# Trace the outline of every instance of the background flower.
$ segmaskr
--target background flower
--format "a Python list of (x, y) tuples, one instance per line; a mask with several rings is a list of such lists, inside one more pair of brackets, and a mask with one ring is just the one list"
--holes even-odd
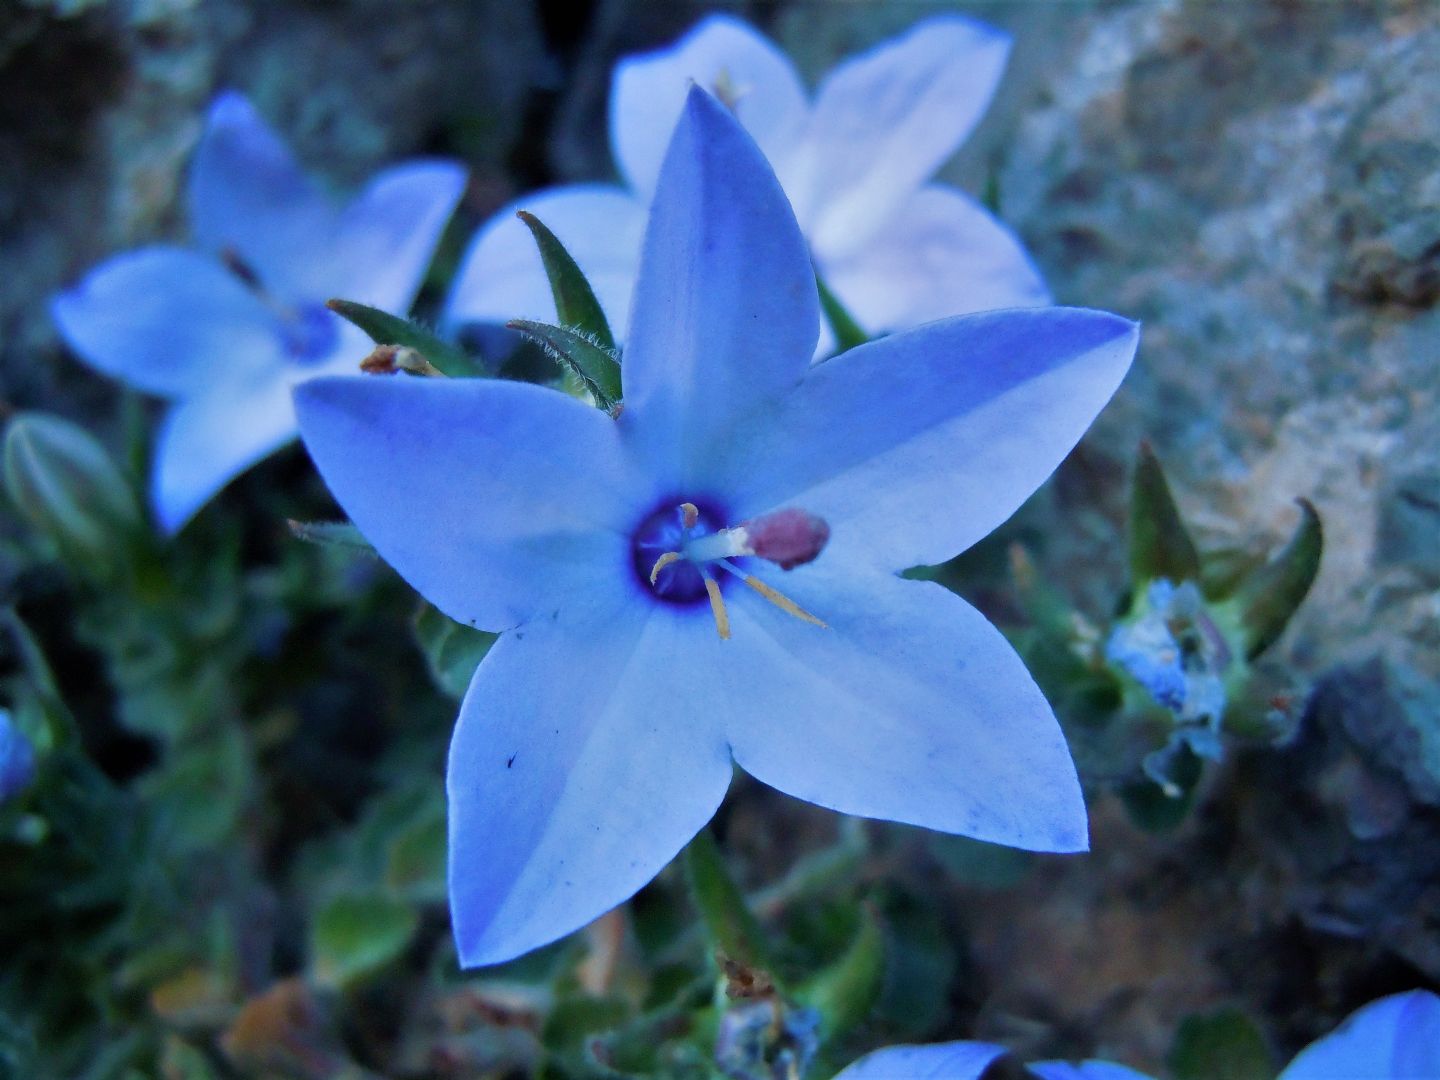
[(1303, 1049), (1280, 1075), (1279, 1080), (1423, 1080), (1440, 1076), (1440, 998), (1431, 992), (1418, 990), (1384, 998), (1364, 1006), (1344, 1021), (1336, 1031)]

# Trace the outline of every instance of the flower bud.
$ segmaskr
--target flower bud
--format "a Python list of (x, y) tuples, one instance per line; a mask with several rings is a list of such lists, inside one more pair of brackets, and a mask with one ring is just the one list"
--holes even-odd
[(29, 738), (14, 724), (8, 711), (0, 708), (0, 805), (27, 788), (35, 776), (35, 752)]

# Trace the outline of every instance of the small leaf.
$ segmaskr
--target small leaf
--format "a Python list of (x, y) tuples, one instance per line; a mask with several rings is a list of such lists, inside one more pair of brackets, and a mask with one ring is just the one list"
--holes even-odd
[(822, 310), (836, 340), (836, 352), (839, 353), (868, 342), (870, 338), (840, 301), (817, 273), (816, 282)]
[(444, 375), (456, 377), (476, 377), (484, 374), (473, 357), (457, 346), (446, 341), (418, 322), (394, 315), (360, 303), (337, 298), (327, 301), (328, 308), (362, 330), (378, 345), (394, 345), (414, 349)]
[(386, 860), (385, 879), (387, 886), (414, 901), (436, 903), (443, 901), (447, 894), (447, 830), (443, 802), (434, 807), (437, 812), (426, 815), (410, 823), (391, 840)]
[(615, 415), (620, 399), (620, 368), (613, 350), (604, 346), (583, 331), (529, 320), (513, 320), (506, 325), (541, 345), (553, 359), (582, 382), (600, 408)]
[(1302, 516), (1294, 534), (1277, 556), (1253, 575), (1242, 588), (1237, 598), (1240, 609), (1240, 622), (1245, 636), (1246, 658), (1253, 660), (1277, 640), (1308, 592), (1317, 574), (1323, 548), (1323, 528), (1317, 512), (1308, 500), (1298, 499)]
[(1176, 584), (1200, 579), (1201, 567), (1199, 554), (1176, 506), (1159, 461), (1147, 441), (1141, 443), (1132, 484), (1130, 518), (1130, 545), (1131, 579), (1138, 593), (1151, 581), (1164, 578)]
[(352, 894), (337, 895), (322, 906), (316, 914), (312, 935), (312, 954), (316, 978), (324, 984), (341, 987), (357, 982), (398, 958), (408, 945), (419, 923), (417, 912), (406, 902), (379, 894)]
[(293, 536), (301, 540), (319, 545), (362, 552), (378, 558), (373, 547), (355, 526), (348, 522), (303, 522), (291, 519), (286, 522)]
[(475, 629), (456, 622), (428, 603), (424, 603), (417, 612), (413, 624), (417, 641), (426, 659), (433, 678), (444, 692), (457, 699), (464, 696), (474, 672), (497, 638), (496, 634)]
[(868, 904), (861, 907), (859, 927), (847, 949), (833, 964), (816, 975), (797, 995), (801, 1001), (817, 1010), (821, 1017), (822, 1038), (828, 1039), (851, 1030), (867, 1017), (879, 997), (885, 973), (885, 945), (884, 936), (874, 911)]
[(1225, 1008), (1212, 1013), (1186, 1017), (1181, 1023), (1168, 1059), (1169, 1068), (1176, 1080), (1267, 1080), (1274, 1075), (1269, 1052), (1263, 1036), (1254, 1021), (1239, 1008)]
[(728, 958), (747, 967), (774, 974), (760, 926), (744, 901), (743, 895), (731, 876), (711, 832), (704, 828), (685, 849), (684, 859), (693, 897), (712, 942)]
[[(602, 308), (584, 274), (558, 239), (537, 217), (521, 209), (516, 215), (529, 229), (537, 244), (551, 288), (559, 322), (587, 334), (602, 348), (615, 350), (615, 341)], [(606, 389), (616, 401), (622, 395), (617, 373), (617, 381), (613, 388)]]

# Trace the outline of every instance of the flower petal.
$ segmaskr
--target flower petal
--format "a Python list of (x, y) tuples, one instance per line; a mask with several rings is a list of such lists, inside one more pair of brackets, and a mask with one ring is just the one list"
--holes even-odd
[(1128, 368), (1138, 341), (1138, 325), (1108, 313), (1070, 308), (1037, 308), (985, 313), (946, 320), (869, 343), (820, 364), (776, 410), (756, 415), (733, 432), (722, 461), (718, 455), (711, 474), (722, 488), (744, 491), (746, 499), (732, 508), (738, 518), (752, 517), (784, 505), (796, 505), (827, 520), (833, 532), (826, 560), (868, 563), (890, 571), (945, 561), (998, 527), (1053, 472), (1114, 392)]
[(757, 778), (793, 796), (847, 813), (902, 822), (1030, 850), (1067, 852), (1086, 849), (1087, 821), (1082, 794), (1065, 740), (1047, 702), (1004, 637), (967, 603), (938, 585), (867, 573), (847, 576), (816, 563), (788, 574), (776, 587), (829, 628), (802, 623), (744, 588), (729, 592), (732, 638), (727, 644), (727, 728), (736, 762)]
[(1014, 235), (972, 199), (953, 188), (935, 185), (922, 188), (903, 204), (871, 242), (848, 257), (832, 262), (817, 258), (823, 278), (850, 314), (871, 334), (912, 327), (941, 318), (988, 310), (1046, 305), (1051, 302), (1043, 279)]
[(983, 23), (958, 16), (940, 16), (920, 22), (907, 33), (836, 67), (820, 86), (815, 104), (796, 151), (779, 170), (815, 250), (830, 259), (862, 245), (955, 151), (982, 117), (1000, 80), (1010, 47), (1010, 36)]
[(1061, 1061), (1050, 1061), (1031, 1063), (1027, 1068), (1042, 1080), (1152, 1080), (1148, 1076), (1125, 1066), (1098, 1060), (1088, 1060), (1077, 1064)]
[(320, 300), (338, 296), (400, 314), (410, 310), (443, 229), (455, 208), (466, 182), (465, 169), (449, 162), (415, 161), (388, 169), (375, 176), (343, 212), (334, 241), (323, 252), (311, 253), (308, 296)]
[(308, 296), (305, 276), (318, 251), (324, 251), (336, 228), (340, 211), (300, 169), (291, 152), (244, 96), (229, 91), (214, 99), (191, 166), (188, 189), (191, 225), (197, 244), (214, 254), (232, 252), (257, 273), (267, 289), (284, 298), (328, 299)]
[(76, 287), (56, 294), (52, 300), (52, 315), (69, 346), (92, 367), (148, 392), (171, 397), (195, 394), (219, 380), (245, 377), (283, 363), (283, 347), (274, 315), (238, 279), (210, 257), (174, 248), (152, 247), (116, 256), (97, 266)]
[(556, 312), (551, 289), (534, 237), (514, 213), (523, 208), (536, 216), (556, 235), (588, 279), (616, 339), (623, 342), (646, 217), (645, 204), (622, 188), (605, 185), (575, 185), (533, 193), (511, 203), (489, 219), (471, 240), (448, 300), (446, 323), (479, 322), (503, 323), (516, 318), (555, 321)]
[(818, 297), (808, 251), (784, 195), (758, 148), (724, 107), (703, 90), (692, 88), (663, 166), (645, 238), (624, 359), (625, 412), (620, 422), (657, 476), (675, 491), (689, 487), (705, 472), (716, 446), (728, 441), (735, 419), (797, 384), (807, 369), (819, 333)]
[(212, 385), (201, 394), (178, 403), (169, 412), (158, 433), (154, 454), (151, 497), (156, 520), (165, 534), (175, 533), (216, 493), (238, 474), (296, 436), (296, 422), (287, 384), (277, 377), (244, 384), (228, 381)]
[(301, 430), (313, 459), (339, 503), (380, 553), (408, 582), (453, 619), (494, 631), (516, 626), (538, 610), (558, 607), (595, 588), (598, 579), (632, 582), (628, 534), (636, 505), (645, 510), (652, 492), (630, 470), (611, 418), (553, 389), (515, 382), (377, 376), (322, 378), (303, 383), (294, 390)]
[(776, 162), (790, 149), (808, 111), (805, 90), (790, 60), (772, 43), (741, 20), (722, 14), (712, 14), (699, 22), (673, 46), (622, 60), (613, 72), (610, 108), (610, 128), (614, 160), (632, 188), (647, 200), (654, 191), (670, 134), (681, 112), (691, 82), (732, 102), (735, 114), (769, 159)]
[(654, 877), (711, 817), (724, 797), (732, 772), (727, 748), (719, 733), (712, 684), (721, 644), (704, 612), (661, 608), (603, 589), (551, 616), (547, 613), (503, 636), (481, 663), (463, 705), (449, 756), (450, 892), (455, 934), (462, 964), (472, 966), (506, 961), (579, 928), (626, 899)]
[(861, 1058), (839, 1073), (833, 1080), (979, 1080), (990, 1065), (1007, 1053), (1005, 1047), (978, 1042), (953, 1042), (920, 1046), (895, 1046), (873, 1052)]
[(1303, 1049), (1280, 1076), (1278, 1080), (1347, 1080), (1362, 1077), (1372, 1080), (1403, 1080), (1440, 1076), (1440, 996), (1420, 990), (1390, 996), (1368, 1004), (1351, 1015), (1336, 1031)]

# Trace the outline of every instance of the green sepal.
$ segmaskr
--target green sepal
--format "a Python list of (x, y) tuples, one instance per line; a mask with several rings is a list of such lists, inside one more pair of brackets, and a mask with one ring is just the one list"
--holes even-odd
[(1188, 1016), (1181, 1022), (1167, 1061), (1171, 1075), (1177, 1080), (1267, 1080), (1274, 1075), (1269, 1049), (1256, 1023), (1241, 1009), (1230, 1007), (1206, 1014)]
[(537, 343), (568, 372), (578, 378), (594, 399), (597, 407), (618, 416), (621, 382), (620, 367), (613, 349), (605, 347), (584, 331), (530, 320), (513, 320), (505, 325)]
[(1132, 483), (1130, 515), (1130, 550), (1131, 580), (1138, 594), (1149, 582), (1163, 578), (1177, 584), (1186, 581), (1200, 581), (1201, 563), (1198, 551), (1180, 515), (1159, 461), (1148, 442), (1141, 442)]
[(1307, 594), (1317, 574), (1323, 549), (1323, 527), (1317, 512), (1309, 501), (1302, 498), (1297, 500), (1302, 516), (1292, 537), (1280, 552), (1246, 581), (1236, 598), (1244, 641), (1246, 659), (1253, 660), (1277, 640)]
[[(604, 312), (584, 274), (557, 237), (535, 215), (520, 209), (515, 214), (529, 229), (538, 247), (551, 288), (559, 322), (589, 335), (599, 347), (614, 351), (615, 341)], [(616, 401), (622, 396), (617, 367), (615, 386), (606, 390)]]
[(418, 914), (409, 903), (381, 893), (340, 893), (321, 906), (316, 914), (311, 936), (313, 971), (316, 979), (322, 984), (339, 987), (351, 985), (375, 973), (398, 958), (408, 946), (419, 924)]
[(476, 377), (485, 375), (474, 358), (454, 344), (448, 342), (420, 323), (359, 303), (337, 298), (327, 301), (327, 308), (365, 332), (378, 345), (392, 345), (414, 349), (442, 374), (454, 377)]
[(834, 963), (820, 972), (798, 991), (796, 996), (799, 1001), (815, 1009), (820, 1014), (822, 1042), (847, 1033), (863, 1021), (869, 1015), (880, 995), (885, 973), (885, 944), (884, 935), (872, 905), (861, 905), (857, 930), (846, 950)]
[(329, 547), (364, 553), (378, 557), (372, 545), (351, 522), (306, 522), (290, 519), (286, 523), (292, 535), (303, 541), (325, 547)]
[(685, 849), (684, 858), (691, 893), (713, 945), (729, 959), (748, 968), (761, 970), (774, 977), (774, 968), (760, 927), (728, 869), (709, 828), (701, 830)]
[(497, 638), (496, 634), (476, 629), (456, 622), (428, 603), (423, 603), (415, 616), (413, 624), (416, 639), (425, 657), (432, 676), (441, 689), (451, 697), (458, 699), (464, 696), (474, 672)]
[(836, 352), (839, 353), (866, 343), (871, 339), (841, 302), (829, 288), (817, 272), (816, 283), (822, 311), (833, 333), (836, 343)]

